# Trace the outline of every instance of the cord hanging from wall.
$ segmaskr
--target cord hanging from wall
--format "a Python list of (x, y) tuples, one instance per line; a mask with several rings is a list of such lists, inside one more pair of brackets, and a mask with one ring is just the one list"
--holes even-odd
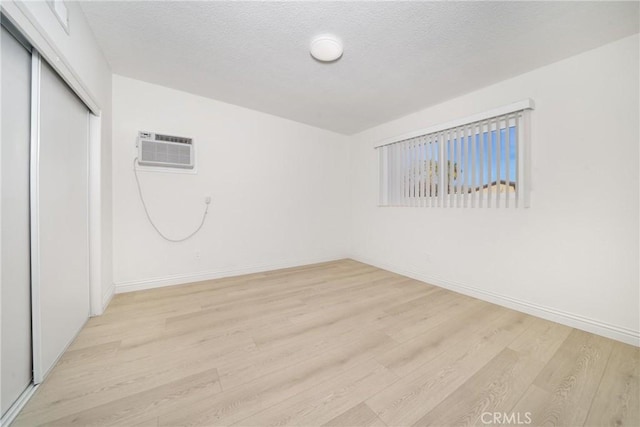
[(205, 198), (205, 208), (199, 225), (193, 232), (182, 238), (174, 239), (169, 237), (160, 230), (153, 220), (150, 214), (142, 191), (137, 168), (137, 164), (149, 166), (175, 167), (192, 169), (194, 165), (193, 139), (189, 138), (168, 136), (149, 132), (139, 132), (137, 140), (138, 152), (138, 156), (134, 158), (133, 165), (133, 169), (139, 196), (144, 209), (145, 214), (149, 222), (160, 237), (167, 241), (176, 243), (186, 241), (195, 235), (201, 230), (205, 223), (211, 201), (210, 197)]

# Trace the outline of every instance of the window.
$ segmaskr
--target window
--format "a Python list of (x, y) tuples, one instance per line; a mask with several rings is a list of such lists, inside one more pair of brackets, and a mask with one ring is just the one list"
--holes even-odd
[(393, 139), (376, 147), (379, 153), (380, 206), (457, 207), (483, 208), (488, 207), (528, 207), (528, 169), (527, 164), (529, 145), (529, 111), (534, 108), (531, 100), (526, 100), (502, 108)]

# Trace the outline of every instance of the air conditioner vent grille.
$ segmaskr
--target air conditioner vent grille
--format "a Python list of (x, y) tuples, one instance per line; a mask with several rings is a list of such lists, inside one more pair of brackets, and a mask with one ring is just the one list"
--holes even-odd
[(185, 144), (189, 144), (193, 143), (191, 138), (172, 136), (168, 135), (156, 134), (155, 135), (156, 140), (160, 141), (164, 141), (178, 143)]

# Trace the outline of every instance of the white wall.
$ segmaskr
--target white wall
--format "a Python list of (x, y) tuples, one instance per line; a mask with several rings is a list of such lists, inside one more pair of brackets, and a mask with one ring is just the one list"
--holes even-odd
[[(54, 67), (61, 66), (72, 73), (85, 92), (99, 105), (101, 121), (100, 132), (100, 186), (101, 190), (100, 211), (100, 288), (101, 298), (106, 304), (113, 292), (112, 263), (112, 241), (111, 168), (111, 135), (112, 131), (111, 82), (111, 69), (95, 39), (78, 2), (66, 2), (69, 18), (69, 34), (64, 30), (48, 5), (45, 1), (2, 1), (3, 11), (19, 24), (28, 23), (30, 27), (28, 37), (32, 35), (48, 44), (60, 59), (59, 63), (53, 63)], [(27, 27), (21, 29), (27, 32)]]
[[(416, 277), (420, 279), (609, 336), (638, 344), (639, 314), (639, 208), (638, 160), (639, 150), (639, 39), (636, 35), (542, 68), (374, 128), (354, 136), (350, 153), (352, 255), (357, 259)], [(532, 116), (532, 205), (529, 210), (378, 208), (377, 152), (372, 148), (379, 140), (505, 105), (528, 97), (533, 98), (537, 107)]]
[[(114, 277), (118, 291), (194, 281), (208, 278), (310, 263), (346, 257), (348, 244), (348, 137), (262, 113), (151, 84), (115, 75), (113, 79), (113, 105)], [(140, 178), (152, 217), (166, 234), (177, 237), (184, 236), (197, 226), (201, 217), (204, 197), (210, 195), (213, 199), (206, 224), (198, 235), (184, 243), (170, 243), (161, 239), (147, 222), (137, 193), (132, 167), (136, 154), (135, 139), (139, 130), (194, 137), (197, 153), (197, 174), (141, 172)]]

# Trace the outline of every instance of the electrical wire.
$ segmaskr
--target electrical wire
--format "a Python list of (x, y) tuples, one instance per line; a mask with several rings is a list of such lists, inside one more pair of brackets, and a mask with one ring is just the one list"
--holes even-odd
[(149, 222), (158, 234), (164, 239), (170, 242), (174, 242), (174, 243), (186, 241), (192, 237), (200, 231), (205, 223), (208, 212), (210, 201), (208, 198), (205, 202), (206, 207), (199, 225), (195, 231), (183, 238), (177, 239), (173, 239), (168, 237), (162, 233), (153, 221), (151, 217), (146, 204), (144, 198), (139, 179), (137, 172), (136, 163), (138, 161), (138, 157), (135, 157), (133, 163), (133, 169), (138, 191), (139, 196), (141, 201), (147, 218)]

